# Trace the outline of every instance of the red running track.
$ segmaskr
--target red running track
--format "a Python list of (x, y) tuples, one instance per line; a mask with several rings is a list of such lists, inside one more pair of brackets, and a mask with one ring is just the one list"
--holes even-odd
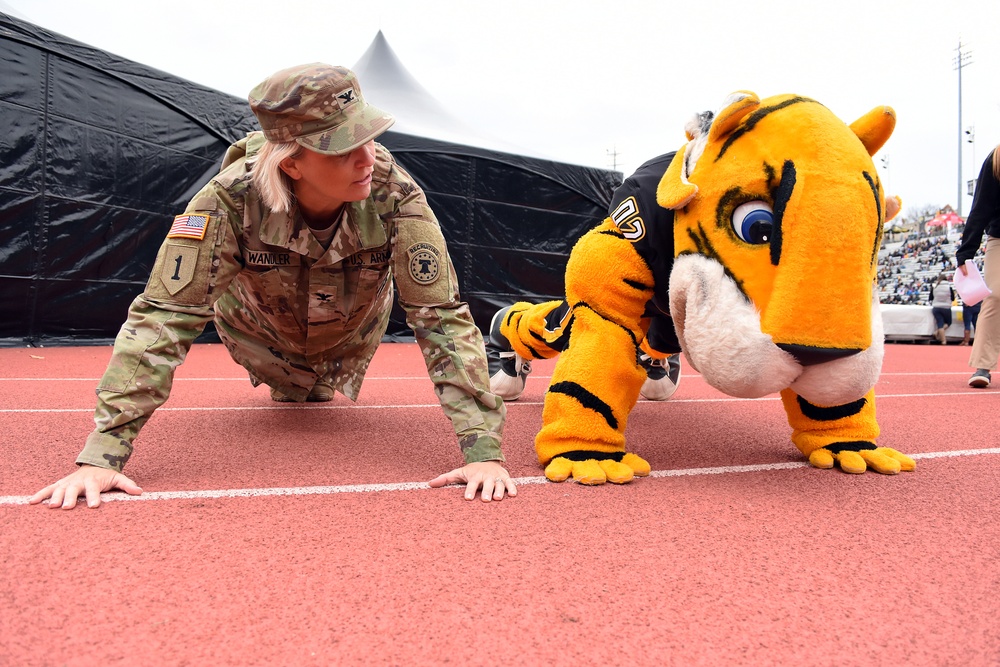
[(810, 469), (794, 448), (778, 397), (735, 401), (709, 388), (685, 362), (681, 389), (666, 403), (639, 402), (628, 426), (629, 448), (651, 461), (654, 475), (623, 486), (589, 487), (545, 482), (532, 450), (552, 362), (536, 363), (524, 397), (509, 407), (505, 447), (510, 472), (520, 480), (518, 497), (488, 504), (463, 500), (461, 488), (428, 489), (425, 481), (460, 464), (455, 437), (436, 402), (415, 344), (383, 344), (356, 405), (340, 396), (331, 404), (298, 406), (272, 403), (265, 388), (253, 389), (220, 345), (197, 345), (179, 371), (172, 398), (149, 422), (125, 471), (146, 490), (137, 500), (115, 493), (100, 508), (66, 511), (26, 505), (26, 497), (67, 473), (92, 424), (94, 388), (110, 353), (107, 347), (0, 350), (0, 417), (5, 435), (0, 446), (0, 665), (580, 665), (1000, 665), (1000, 502), (1000, 448), (996, 428), (1000, 391), (968, 389), (967, 347), (890, 344), (877, 391), (883, 444), (916, 456), (917, 471), (892, 477)]

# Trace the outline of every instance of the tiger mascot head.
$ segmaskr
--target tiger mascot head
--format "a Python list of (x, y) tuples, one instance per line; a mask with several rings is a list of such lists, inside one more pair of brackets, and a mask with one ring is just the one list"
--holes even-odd
[[(877, 107), (848, 126), (817, 101), (789, 94), (762, 99), (750, 92), (741, 91), (728, 96), (720, 113), (700, 115), (686, 127), (688, 143), (678, 152), (657, 187), (657, 202), (675, 213), (674, 235), (676, 258), (670, 278), (670, 309), (681, 346), (689, 362), (714, 387), (732, 396), (757, 397), (787, 389), (817, 406), (838, 406), (864, 397), (877, 381), (883, 354), (882, 323), (874, 287), (878, 253), (886, 217), (886, 200), (872, 158), (894, 130), (895, 114), (890, 107)], [(890, 207), (898, 209), (898, 201), (889, 200)]]

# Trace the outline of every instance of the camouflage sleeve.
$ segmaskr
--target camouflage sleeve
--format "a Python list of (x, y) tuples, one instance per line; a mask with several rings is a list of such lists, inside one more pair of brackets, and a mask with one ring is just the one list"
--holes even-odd
[(467, 304), (460, 300), (458, 283), (439, 225), (421, 190), (414, 185), (400, 199), (394, 218), (395, 230), (393, 241), (394, 274), (399, 294), (399, 302), (406, 313), (407, 323), (414, 332), (443, 410), (453, 425), (466, 463), (494, 460), (503, 461), (501, 443), (506, 411), (502, 399), (489, 390), (488, 371), (483, 338), (473, 319)]
[(501, 443), (506, 411), (506, 407), (500, 397), (490, 392), (483, 339), (473, 321), (467, 305), (459, 302), (454, 308), (442, 307), (415, 307), (404, 305), (408, 323), (414, 331), (441, 406), (454, 427), (465, 462), (469, 463), (492, 460), (503, 461)]
[(75, 462), (121, 471), (133, 451), (132, 442), (155, 409), (164, 403), (169, 395), (174, 371), (183, 361), (191, 345), (212, 317), (211, 311), (176, 312), (154, 304), (139, 295), (130, 306), (128, 318), (117, 336), (110, 362), (97, 389), (97, 405), (94, 417), (96, 429), (88, 436), (85, 446)]
[(229, 221), (233, 214), (207, 187), (188, 207), (187, 215), (205, 215), (202, 239), (193, 231), (184, 236), (171, 232), (162, 244), (145, 290), (130, 306), (127, 319), (116, 338), (110, 362), (98, 386), (95, 426), (76, 462), (120, 471), (132, 453), (133, 441), (154, 410), (167, 400), (172, 384), (174, 370), (182, 363), (191, 345), (213, 316), (212, 306), (240, 267), (238, 242)]

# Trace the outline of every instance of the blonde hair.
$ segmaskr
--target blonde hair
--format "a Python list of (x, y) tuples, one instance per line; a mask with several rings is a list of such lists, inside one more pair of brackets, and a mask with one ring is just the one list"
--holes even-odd
[(994, 177), (1000, 182), (1000, 143), (993, 150), (992, 168)]
[(293, 202), (293, 196), (290, 179), (281, 168), (280, 164), (285, 158), (297, 156), (302, 148), (297, 142), (276, 142), (266, 141), (258, 153), (251, 174), (252, 181), (264, 205), (274, 212), (287, 212), (291, 209)]

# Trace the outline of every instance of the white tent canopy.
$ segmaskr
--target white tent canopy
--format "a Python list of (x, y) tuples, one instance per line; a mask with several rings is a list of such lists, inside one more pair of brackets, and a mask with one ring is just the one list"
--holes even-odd
[(0, 13), (6, 14), (20, 20), (29, 21), (30, 19), (23, 14), (12, 7), (2, 0), (0, 0)]
[(498, 139), (488, 137), (452, 115), (405, 67), (390, 46), (383, 33), (379, 31), (368, 48), (352, 68), (358, 76), (363, 94), (368, 102), (393, 115), (397, 119), (391, 131), (414, 136), (431, 138), (453, 143), (536, 157), (544, 157)]

